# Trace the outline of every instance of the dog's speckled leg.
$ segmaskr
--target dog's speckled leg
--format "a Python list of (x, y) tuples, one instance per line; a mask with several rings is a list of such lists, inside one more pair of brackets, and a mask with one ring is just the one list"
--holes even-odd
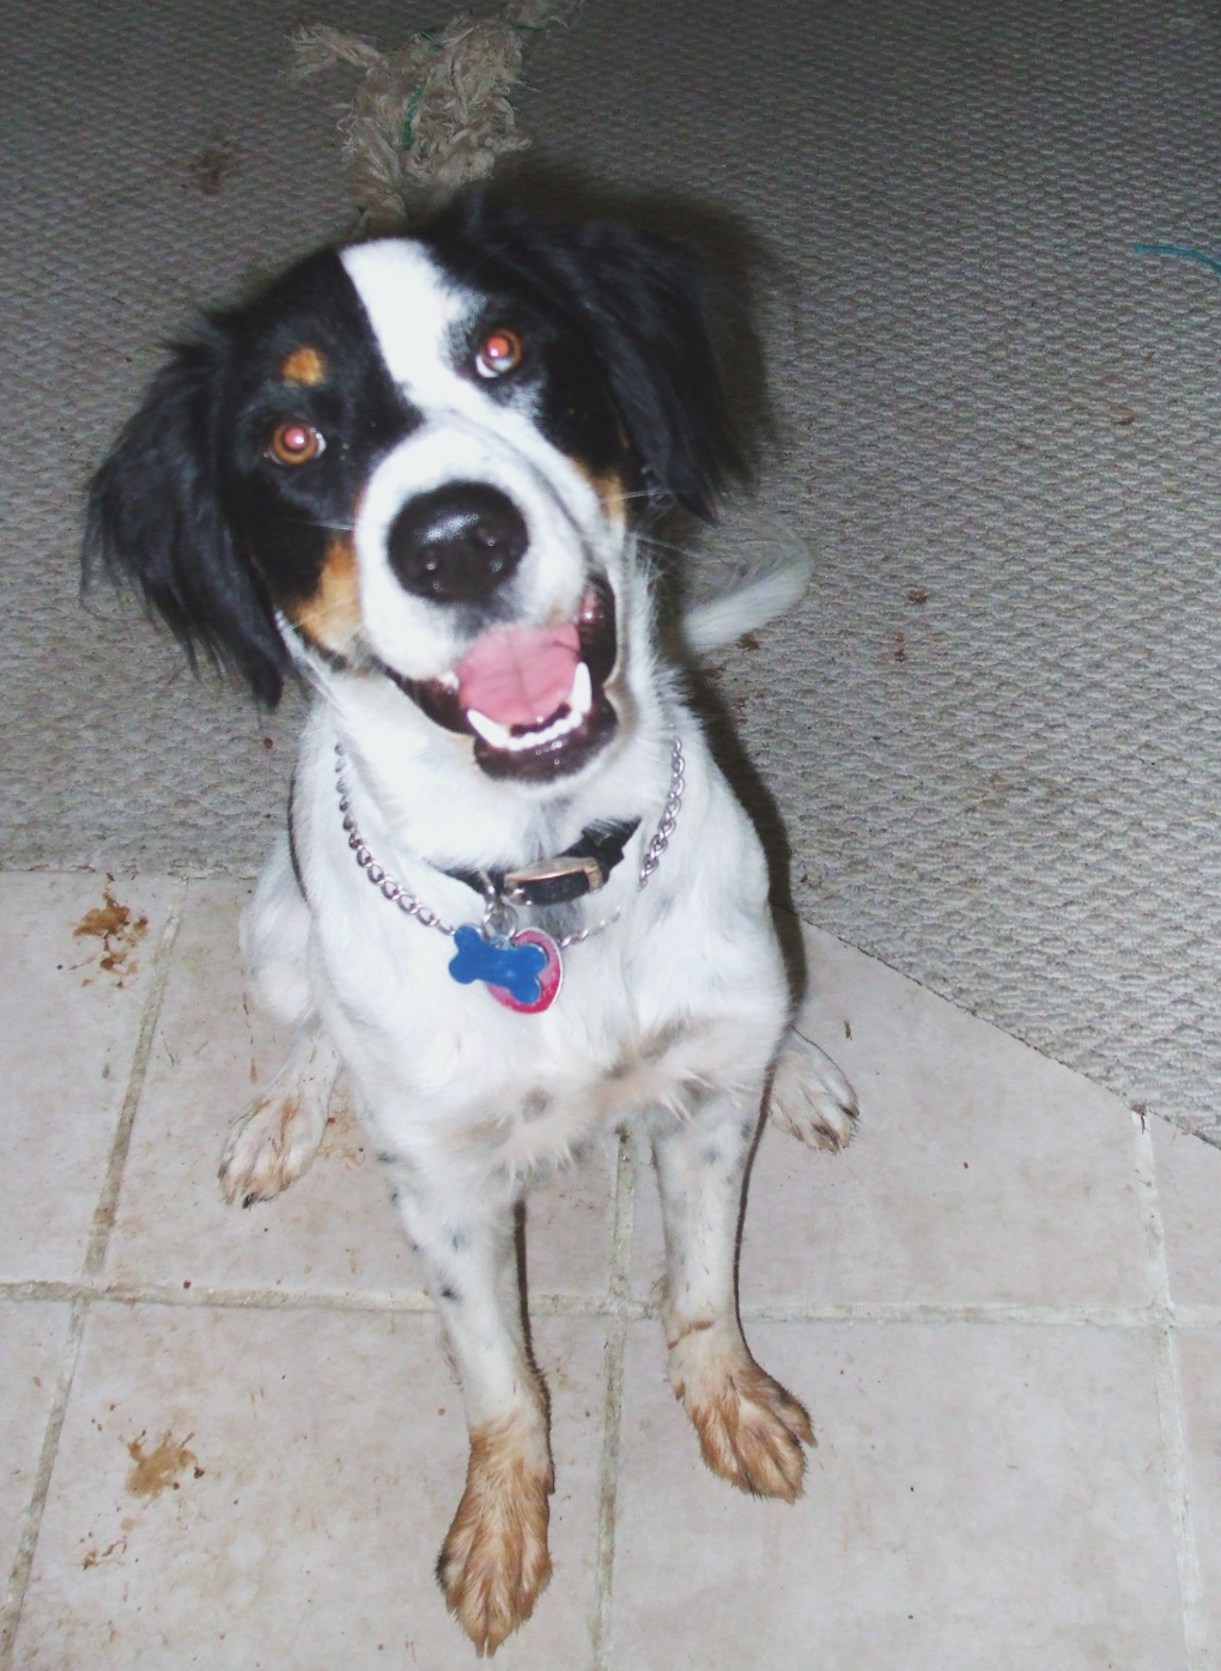
[(470, 1444), (465, 1490), (437, 1561), (437, 1575), (449, 1606), (480, 1653), (490, 1654), (530, 1615), (552, 1572), (547, 1544), (549, 1497), (553, 1487), (546, 1394), (527, 1352), (518, 1284), (511, 1187), (485, 1177), (475, 1192), (470, 1179), (423, 1173), (409, 1162), (384, 1158), (394, 1182), (395, 1201), (414, 1249), (421, 1258), (463, 1392)]
[(670, 1356), (670, 1382), (695, 1425), (707, 1466), (745, 1491), (791, 1501), (801, 1494), (805, 1462), (802, 1447), (814, 1439), (804, 1407), (752, 1359), (737, 1318), (734, 1276), (736, 1236), (746, 1165), (755, 1132), (754, 1104), (725, 1095), (709, 1096), (688, 1120), (654, 1124), (654, 1153), (662, 1200), (667, 1256), (667, 1285), (663, 1316)]

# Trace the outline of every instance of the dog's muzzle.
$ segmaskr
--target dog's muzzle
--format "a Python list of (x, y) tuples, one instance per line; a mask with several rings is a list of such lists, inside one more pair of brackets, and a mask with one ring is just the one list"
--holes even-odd
[[(599, 576), (588, 584), (574, 620), (554, 626), (507, 625), (494, 627), (475, 640), (449, 674), (429, 680), (412, 680), (383, 664), (386, 673), (431, 720), (449, 730), (474, 736), (474, 761), (490, 778), (549, 783), (579, 771), (608, 743), (619, 727), (619, 716), (605, 689), (616, 667), (618, 651), (615, 602), (608, 582)], [(469, 567), (469, 552), (464, 554), (457, 567)]]

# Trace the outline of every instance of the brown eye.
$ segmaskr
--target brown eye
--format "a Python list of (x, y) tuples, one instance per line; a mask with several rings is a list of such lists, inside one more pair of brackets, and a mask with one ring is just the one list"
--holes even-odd
[(500, 377), (516, 369), (522, 362), (524, 351), (522, 340), (515, 331), (505, 328), (498, 328), (483, 339), (475, 355), (475, 369), (480, 376), (489, 379)]
[(295, 466), (310, 462), (318, 457), (325, 449), (325, 439), (313, 426), (297, 420), (290, 420), (276, 426), (270, 437), (267, 450), (269, 457), (282, 465)]

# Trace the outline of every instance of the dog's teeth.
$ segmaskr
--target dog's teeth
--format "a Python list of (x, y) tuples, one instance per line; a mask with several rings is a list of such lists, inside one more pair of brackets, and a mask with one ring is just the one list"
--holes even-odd
[(542, 731), (528, 733), (525, 737), (513, 739), (516, 747), (524, 746), (535, 747), (548, 743), (576, 728), (583, 717), (566, 708), (554, 722)]
[(505, 750), (513, 748), (515, 740), (507, 728), (476, 709), (472, 708), (466, 710), (466, 719), (471, 728), (492, 747), (498, 750)]
[(590, 711), (592, 704), (592, 681), (589, 669), (585, 662), (581, 660), (577, 667), (568, 701), (568, 707), (571, 713), (579, 719), (583, 719)]
[(549, 743), (576, 729), (591, 711), (593, 698), (591, 676), (586, 663), (580, 662), (577, 667), (567, 702), (556, 718), (547, 727), (514, 733), (476, 708), (466, 709), (466, 719), (471, 728), (494, 749), (511, 753), (527, 751)]

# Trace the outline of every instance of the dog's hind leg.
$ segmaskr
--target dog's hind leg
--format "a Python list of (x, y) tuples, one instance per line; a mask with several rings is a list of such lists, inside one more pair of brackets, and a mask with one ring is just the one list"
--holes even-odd
[(265, 1091), (243, 1112), (230, 1131), (221, 1160), (220, 1177), (226, 1200), (247, 1205), (273, 1198), (308, 1169), (321, 1141), (339, 1066), (338, 1056), (322, 1031), (314, 1010), (308, 975), (309, 909), (294, 870), (288, 841), (285, 837), (274, 851), (262, 875), (243, 920), (242, 943), (249, 987), (259, 1006), (293, 1035), (288, 1057)]
[(456, 1177), (385, 1158), (394, 1181), (395, 1200), (412, 1245), (424, 1262), (428, 1284), (439, 1313), (449, 1353), (461, 1380), (470, 1444), (465, 1490), (438, 1557), (437, 1576), (448, 1604), (480, 1654), (490, 1653), (529, 1616), (551, 1573), (547, 1536), (553, 1478), (546, 1393), (527, 1348), (516, 1257), (513, 1190), (504, 1178), (486, 1177), (472, 1190), (470, 1175)]
[(654, 1156), (662, 1200), (667, 1262), (666, 1296), (663, 1308), (671, 1383), (696, 1428), (705, 1462), (713, 1471), (749, 1493), (792, 1501), (801, 1494), (805, 1461), (802, 1445), (814, 1443), (808, 1415), (800, 1403), (754, 1361), (743, 1337), (737, 1313), (735, 1286), (736, 1239), (745, 1175), (757, 1123), (758, 1103), (722, 1093), (707, 1096), (688, 1118), (654, 1121)]
[(787, 1033), (771, 1082), (768, 1101), (770, 1117), (775, 1124), (811, 1147), (837, 1152), (851, 1142), (855, 1132), (859, 1109), (855, 1092), (836, 1064), (816, 1045), (792, 1028)]

